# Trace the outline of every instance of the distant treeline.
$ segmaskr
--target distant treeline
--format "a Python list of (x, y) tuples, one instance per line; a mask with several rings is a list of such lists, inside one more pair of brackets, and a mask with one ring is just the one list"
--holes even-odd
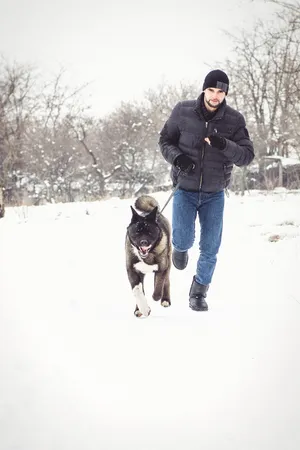
[[(85, 86), (70, 90), (64, 82), (64, 71), (59, 72), (53, 80), (43, 82), (33, 67), (16, 63), (10, 64), (3, 59), (0, 68), (0, 184), (4, 191), (5, 204), (39, 204), (46, 202), (92, 200), (114, 195), (122, 197), (133, 196), (139, 192), (170, 188), (169, 167), (160, 154), (158, 147), (159, 132), (177, 101), (199, 97), (202, 80), (192, 83), (183, 82), (178, 86), (163, 84), (145, 93), (143, 101), (123, 103), (112, 113), (104, 117), (95, 117), (82, 100)], [(233, 174), (232, 189), (242, 191), (251, 188), (267, 189), (282, 184), (300, 189), (298, 168), (292, 171), (284, 166), (265, 164), (266, 157), (285, 158), (289, 157), (300, 158), (300, 3), (270, 1), (278, 4), (277, 26), (258, 22), (250, 33), (240, 32), (239, 36), (232, 36), (234, 60), (227, 59), (217, 65), (230, 76), (230, 93), (227, 102), (242, 112), (245, 116), (250, 134), (255, 146), (256, 157), (252, 165), (244, 169), (236, 169)]]

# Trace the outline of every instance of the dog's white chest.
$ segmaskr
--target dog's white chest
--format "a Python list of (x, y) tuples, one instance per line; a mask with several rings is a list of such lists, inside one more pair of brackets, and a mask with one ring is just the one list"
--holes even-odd
[(138, 263), (134, 264), (134, 268), (138, 271), (139, 271), (144, 274), (151, 273), (158, 270), (158, 264), (155, 264), (151, 265), (147, 264), (143, 261), (139, 261)]

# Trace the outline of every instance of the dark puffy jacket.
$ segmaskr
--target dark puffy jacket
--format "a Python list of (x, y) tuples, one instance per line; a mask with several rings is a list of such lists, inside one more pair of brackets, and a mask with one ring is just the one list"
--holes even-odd
[[(253, 146), (248, 133), (243, 115), (227, 105), (225, 99), (222, 103), (214, 117), (206, 123), (200, 107), (201, 95), (196, 101), (184, 101), (177, 104), (173, 110), (170, 117), (165, 124), (160, 134), (159, 144), (162, 154), (166, 161), (172, 164), (171, 175), (174, 186), (179, 182), (180, 188), (190, 191), (217, 192), (222, 190), (229, 185), (233, 164), (240, 166), (248, 165), (254, 158)], [(187, 155), (195, 162), (195, 168), (189, 175), (184, 175), (173, 165), (176, 157), (183, 153)], [(226, 139), (226, 148), (222, 151), (209, 145), (203, 139), (215, 131)]]

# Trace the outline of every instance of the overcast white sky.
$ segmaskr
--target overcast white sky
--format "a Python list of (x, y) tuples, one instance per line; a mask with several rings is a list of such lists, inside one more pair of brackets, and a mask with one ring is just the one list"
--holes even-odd
[(203, 78), (215, 61), (228, 57), (231, 41), (223, 35), (223, 30), (233, 31), (238, 28), (251, 27), (255, 16), (266, 17), (273, 9), (272, 5), (266, 5), (263, 0), (222, 0), (206, 1), (186, 0), (180, 3), (173, 0), (154, 0), (150, 1), (136, 0), (54, 0), (47, 2), (40, 0), (1, 0), (0, 31), (0, 53), (10, 60), (32, 63), (48, 75), (58, 72), (60, 66), (64, 66), (68, 71), (71, 83), (81, 84), (92, 81), (89, 91), (93, 106), (98, 113), (105, 113), (117, 106), (122, 100), (126, 101), (141, 96), (146, 89), (156, 86), (163, 78), (172, 84), (182, 80), (198, 81), (202, 83)]

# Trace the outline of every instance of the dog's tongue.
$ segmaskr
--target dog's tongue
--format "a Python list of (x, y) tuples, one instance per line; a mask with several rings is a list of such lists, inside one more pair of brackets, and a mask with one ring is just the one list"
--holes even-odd
[(142, 246), (141, 245), (140, 250), (143, 254), (146, 254), (149, 250), (151, 246)]

